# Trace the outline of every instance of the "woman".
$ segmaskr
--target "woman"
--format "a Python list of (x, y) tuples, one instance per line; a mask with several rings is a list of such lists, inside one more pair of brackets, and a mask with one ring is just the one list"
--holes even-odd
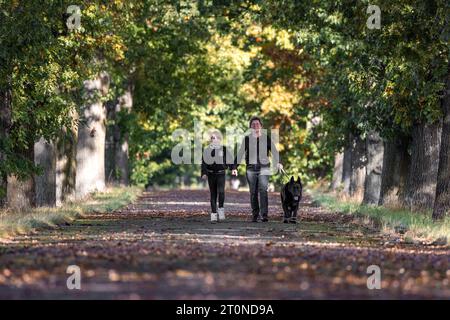
[[(276, 164), (277, 170), (281, 170), (283, 166), (280, 162), (279, 154), (275, 145), (263, 128), (262, 121), (259, 117), (253, 116), (248, 123), (251, 130), (250, 134), (245, 136), (242, 142), (234, 163), (239, 164), (243, 158), (245, 158), (246, 168), (246, 175), (250, 191), (250, 199), (252, 211), (252, 222), (257, 222), (259, 218), (263, 222), (268, 222), (268, 187), (270, 171), (270, 153)], [(237, 176), (237, 164), (232, 171), (232, 176)]]
[[(233, 163), (233, 156), (227, 151), (226, 147), (222, 145), (220, 132), (215, 131), (210, 134), (210, 143), (203, 153), (201, 169), (201, 173), (202, 179), (208, 180), (208, 183), (210, 192), (211, 214), (211, 222), (214, 223), (225, 220), (224, 204), (225, 194), (225, 174), (227, 167), (232, 171), (235, 167)], [(217, 209), (217, 199), (218, 198), (219, 206)]]

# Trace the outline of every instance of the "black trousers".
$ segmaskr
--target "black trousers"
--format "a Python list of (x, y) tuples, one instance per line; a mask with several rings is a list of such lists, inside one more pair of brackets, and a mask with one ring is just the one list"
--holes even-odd
[(218, 197), (219, 204), (219, 208), (223, 208), (224, 204), (225, 192), (225, 174), (215, 174), (209, 173), (208, 176), (208, 181), (210, 192), (210, 197), (211, 209), (213, 213), (217, 213), (217, 199)]

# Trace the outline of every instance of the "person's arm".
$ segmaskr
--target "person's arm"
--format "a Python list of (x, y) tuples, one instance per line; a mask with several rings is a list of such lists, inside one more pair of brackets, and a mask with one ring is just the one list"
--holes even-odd
[(206, 163), (204, 160), (204, 157), (202, 153), (201, 173), (201, 175), (202, 179), (206, 174), (207, 176)]
[(277, 169), (279, 169), (281, 165), (281, 169), (283, 167), (281, 163), (281, 158), (278, 150), (276, 146), (273, 142), (271, 138), (269, 136), (268, 138), (270, 151), (275, 163), (277, 164)]
[(246, 138), (248, 137), (244, 137), (239, 148), (233, 165), (234, 167), (232, 174), (235, 175), (237, 175), (237, 169), (241, 162), (242, 162), (242, 158), (245, 156), (246, 148)]
[(235, 163), (235, 161), (233, 155), (224, 145), (224, 163), (225, 163), (227, 168), (231, 170), (235, 170), (237, 167)]
[(242, 161), (243, 156), (245, 159), (246, 146), (246, 142), (247, 138), (246, 135), (243, 139), (236, 156), (234, 163), (236, 167), (236, 170)]

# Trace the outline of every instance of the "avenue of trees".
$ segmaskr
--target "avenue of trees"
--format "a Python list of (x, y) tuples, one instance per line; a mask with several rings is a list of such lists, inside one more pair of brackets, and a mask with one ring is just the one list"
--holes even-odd
[[(443, 219), (450, 210), (449, 2), (444, 0), (418, 1), (380, 0), (375, 3), (362, 0), (321, 1), (269, 0), (176, 1), (162, 0), (124, 1), (0, 0), (0, 207), (17, 209), (45, 205), (53, 206), (104, 188), (108, 184), (166, 184), (180, 176), (193, 179), (199, 175), (196, 166), (174, 166), (170, 160), (171, 133), (178, 128), (193, 130), (194, 121), (225, 131), (226, 127), (246, 128), (249, 115), (261, 114), (265, 126), (279, 129), (281, 158), (289, 173), (300, 175), (306, 183), (329, 177), (333, 190), (368, 204), (406, 207), (414, 211), (431, 211), (435, 219)], [(70, 10), (71, 5), (79, 6), (81, 12)]]

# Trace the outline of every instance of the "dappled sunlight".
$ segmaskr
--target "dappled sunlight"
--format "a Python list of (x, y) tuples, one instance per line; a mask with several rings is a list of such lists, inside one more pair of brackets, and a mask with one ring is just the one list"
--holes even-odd
[[(240, 299), (450, 299), (450, 87), (447, 1), (382, 1), (378, 5), (362, 1), (228, 1), (123, 1), (23, 1), (0, 1), (0, 299)], [(65, 282), (71, 272), (82, 287)]]
[[(0, 247), (0, 264), (9, 268), (0, 268), (0, 298), (6, 291), (9, 296), (20, 295), (23, 288), (46, 297), (90, 298), (94, 297), (136, 299), (161, 298), (191, 299), (242, 298), (331, 298), (442, 297), (448, 296), (449, 267), (448, 248), (440, 246), (417, 246), (384, 236), (375, 230), (359, 224), (352, 224), (348, 217), (315, 206), (307, 196), (301, 206), (300, 224), (287, 226), (274, 216), (268, 223), (250, 223), (245, 217), (248, 212), (229, 215), (225, 222), (210, 224), (206, 209), (202, 214), (197, 207), (185, 203), (209, 204), (199, 199), (206, 196), (206, 191), (179, 190), (176, 194), (177, 202), (170, 191), (147, 193), (128, 207), (109, 213), (90, 213), (60, 230), (47, 230), (35, 235), (23, 235)], [(83, 290), (72, 295), (65, 288), (65, 267), (75, 262), (83, 271)], [(366, 288), (366, 268), (372, 264), (380, 265), (383, 271), (382, 291), (376, 293)], [(152, 202), (186, 207), (181, 211), (158, 210), (159, 215), (144, 209), (156, 204)], [(237, 206), (247, 200), (248, 192), (234, 192), (229, 196)], [(272, 193), (269, 200), (275, 204), (279, 195)]]

